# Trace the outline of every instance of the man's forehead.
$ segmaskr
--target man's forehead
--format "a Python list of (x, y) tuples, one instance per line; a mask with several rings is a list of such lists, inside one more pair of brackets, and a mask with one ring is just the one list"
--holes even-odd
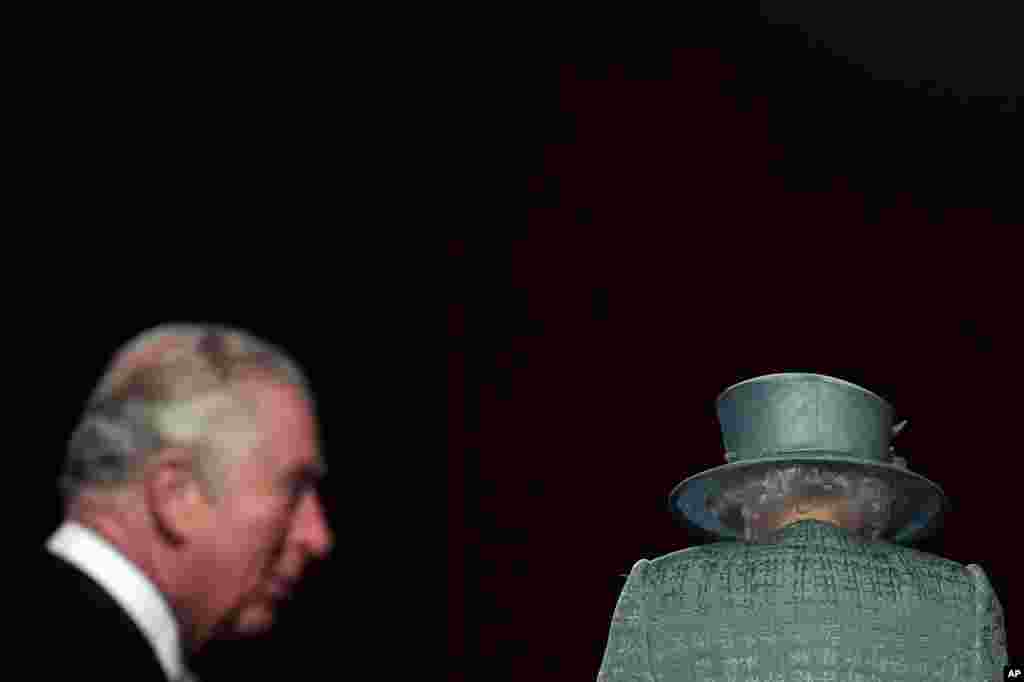
[(326, 476), (328, 470), (327, 463), (319, 452), (300, 456), (297, 451), (284, 451), (272, 449), (257, 450), (254, 456), (245, 458), (244, 466), (252, 467), (252, 471), (254, 475), (287, 476), (294, 476), (305, 477), (319, 480)]
[(304, 466), (309, 466), (326, 473), (326, 464), (321, 455), (319, 426), (311, 404), (298, 386), (272, 381), (267, 381), (257, 378), (250, 383), (241, 385), (239, 389), (249, 405), (253, 407), (260, 430), (266, 433), (265, 446), (274, 450), (282, 462), (291, 465), (298, 460)]

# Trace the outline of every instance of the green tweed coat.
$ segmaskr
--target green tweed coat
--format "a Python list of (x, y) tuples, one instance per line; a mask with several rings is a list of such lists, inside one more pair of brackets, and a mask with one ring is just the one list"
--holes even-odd
[(685, 549), (651, 560), (641, 559), (633, 566), (615, 608), (605, 652), (597, 677), (598, 682), (984, 682), (1000, 681), (1007, 656), (1001, 604), (983, 570), (895, 544), (863, 540), (830, 523), (806, 519), (784, 527), (771, 543), (719, 542)]

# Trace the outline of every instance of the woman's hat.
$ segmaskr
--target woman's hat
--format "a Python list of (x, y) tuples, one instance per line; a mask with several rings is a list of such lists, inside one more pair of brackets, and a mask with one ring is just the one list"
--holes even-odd
[(725, 523), (711, 509), (713, 500), (740, 477), (774, 469), (786, 464), (819, 464), (854, 470), (883, 480), (890, 486), (893, 500), (889, 525), (881, 539), (905, 544), (922, 539), (936, 531), (949, 502), (939, 485), (907, 469), (905, 459), (894, 456), (890, 441), (906, 424), (905, 420), (894, 427), (892, 405), (875, 393), (842, 379), (812, 373), (781, 373), (755, 377), (728, 387), (718, 397), (716, 403), (727, 463), (687, 478), (674, 487), (669, 496), (670, 512), (680, 521), (725, 538), (742, 539), (743, 528)]

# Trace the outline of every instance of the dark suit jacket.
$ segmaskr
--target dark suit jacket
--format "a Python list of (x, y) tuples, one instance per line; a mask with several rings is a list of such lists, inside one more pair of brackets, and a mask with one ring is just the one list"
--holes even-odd
[(35, 679), (153, 682), (168, 682), (154, 649), (131, 618), (99, 584), (72, 564), (42, 548), (32, 575), (33, 597), (26, 614), (31, 626), (22, 631), (22, 635), (38, 641), (24, 643), (30, 650), (16, 652), (16, 659), (26, 662), (22, 673)]

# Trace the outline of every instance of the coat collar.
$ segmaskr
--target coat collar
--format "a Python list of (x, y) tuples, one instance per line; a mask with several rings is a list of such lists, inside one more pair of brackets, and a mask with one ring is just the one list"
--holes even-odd
[(155, 650), (159, 661), (169, 679), (178, 679), (184, 672), (178, 624), (166, 600), (149, 578), (111, 543), (94, 531), (73, 521), (65, 521), (46, 542), (47, 549), (75, 566), (101, 585), (135, 622)]

